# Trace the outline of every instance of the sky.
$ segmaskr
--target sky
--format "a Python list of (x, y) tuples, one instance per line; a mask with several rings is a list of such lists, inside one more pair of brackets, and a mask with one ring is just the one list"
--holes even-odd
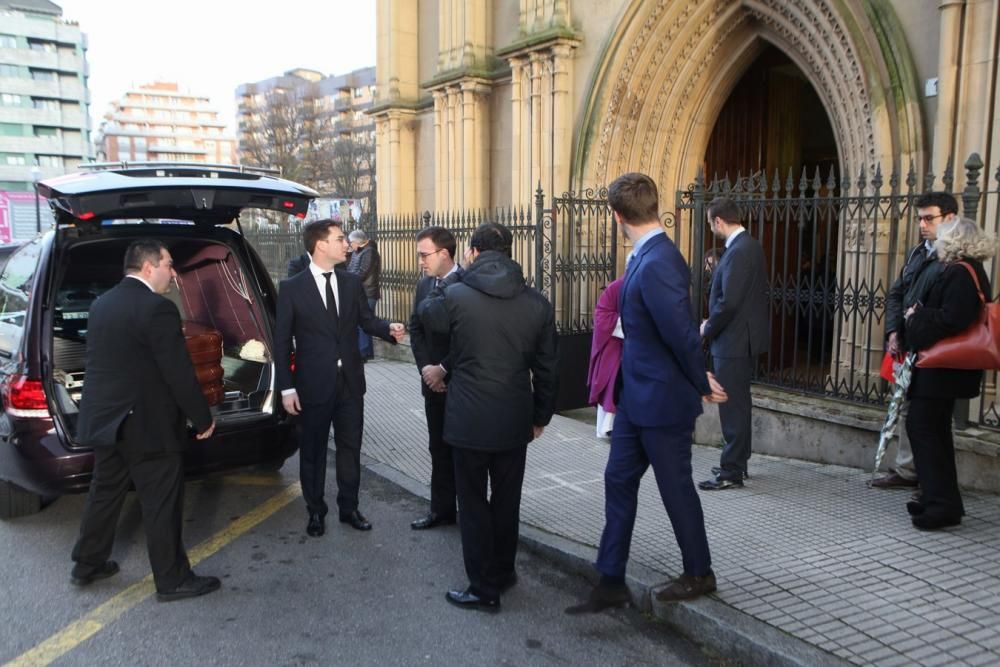
[(238, 85), (268, 78), (299, 67), (336, 75), (375, 64), (375, 0), (283, 0), (273, 3), (257, 3), (241, 0), (53, 0), (63, 8), (63, 19), (77, 21), (87, 37), (92, 126), (95, 131), (109, 103), (119, 98), (129, 87), (159, 80), (179, 82), (182, 90), (209, 96), (233, 133), (235, 121), (234, 91)]

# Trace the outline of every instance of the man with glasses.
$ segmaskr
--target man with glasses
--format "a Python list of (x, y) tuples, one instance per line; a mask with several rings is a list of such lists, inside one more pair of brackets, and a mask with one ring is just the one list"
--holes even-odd
[[(958, 209), (957, 200), (949, 193), (932, 191), (919, 196), (915, 202), (921, 240), (908, 254), (906, 262), (899, 277), (888, 293), (886, 301), (886, 349), (894, 358), (901, 359), (905, 351), (903, 336), (904, 314), (909, 308), (922, 301), (932, 285), (938, 278), (944, 266), (936, 257), (934, 249), (937, 228), (942, 224), (957, 218)], [(901, 429), (895, 462), (889, 473), (872, 481), (870, 485), (874, 488), (912, 488), (918, 486), (917, 474), (905, 428)]]
[(430, 226), (416, 235), (418, 262), (424, 276), (417, 282), (413, 311), (409, 325), (411, 349), (422, 378), (421, 388), (424, 399), (432, 468), (430, 510), (428, 514), (413, 521), (410, 527), (415, 530), (424, 530), (456, 523), (456, 495), (454, 466), (451, 448), (443, 438), (446, 394), (447, 364), (445, 360), (449, 349), (449, 335), (425, 330), (418, 311), (421, 304), (434, 288), (461, 279), (462, 268), (455, 262), (456, 241), (452, 233), (443, 227)]

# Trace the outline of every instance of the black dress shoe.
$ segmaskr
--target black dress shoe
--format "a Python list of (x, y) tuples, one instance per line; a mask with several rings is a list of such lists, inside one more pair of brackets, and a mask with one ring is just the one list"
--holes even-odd
[(323, 515), (316, 513), (310, 513), (306, 531), (309, 536), (318, 537), (325, 534), (325, 521)]
[(735, 480), (718, 477), (714, 479), (704, 481), (698, 483), (698, 487), (703, 490), (721, 490), (731, 488), (742, 488), (744, 485), (742, 479)]
[(627, 586), (623, 584), (614, 586), (603, 584), (598, 584), (591, 591), (586, 602), (568, 607), (563, 611), (567, 614), (576, 615), (590, 613), (598, 613), (610, 608), (622, 607), (632, 602)]
[[(723, 473), (723, 469), (719, 466), (711, 467), (711, 473), (717, 477)], [(742, 476), (744, 480), (749, 479), (749, 475), (747, 471), (743, 471)]]
[(219, 578), (212, 576), (199, 576), (191, 572), (185, 580), (178, 586), (171, 590), (161, 591), (157, 591), (157, 599), (161, 602), (167, 602), (204, 595), (220, 589), (221, 583)]
[(918, 516), (924, 513), (926, 509), (925, 505), (918, 500), (911, 500), (906, 503), (906, 508), (909, 515), (914, 516)]
[(108, 560), (102, 566), (85, 573), (78, 571), (76, 566), (71, 574), (71, 584), (78, 587), (86, 586), (97, 580), (108, 578), (119, 572), (119, 566), (114, 560)]
[(482, 597), (472, 592), (470, 587), (463, 591), (455, 590), (448, 591), (445, 596), (448, 602), (457, 607), (464, 609), (482, 611), (489, 613), (498, 613), (500, 610), (500, 598), (488, 598)]
[(440, 526), (453, 525), (456, 523), (456, 515), (444, 515), (433, 512), (430, 512), (425, 516), (413, 521), (410, 525), (413, 530), (425, 530)]
[(354, 528), (361, 531), (367, 531), (372, 529), (372, 525), (366, 519), (357, 509), (348, 514), (340, 514), (339, 521), (350, 525)]

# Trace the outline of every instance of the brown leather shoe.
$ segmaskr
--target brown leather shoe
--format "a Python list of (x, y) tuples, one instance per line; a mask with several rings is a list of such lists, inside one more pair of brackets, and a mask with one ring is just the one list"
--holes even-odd
[(894, 488), (913, 488), (918, 486), (918, 480), (910, 480), (901, 476), (895, 471), (890, 471), (889, 473), (879, 478), (870, 481), (869, 486), (873, 488), (887, 489)]
[(716, 591), (716, 576), (712, 572), (703, 576), (694, 576), (683, 574), (657, 593), (656, 598), (663, 602), (674, 602), (692, 599)]

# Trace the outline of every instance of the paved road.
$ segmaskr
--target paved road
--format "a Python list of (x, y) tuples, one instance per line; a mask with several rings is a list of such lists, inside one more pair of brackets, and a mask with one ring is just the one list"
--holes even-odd
[(408, 522), (425, 510), (427, 504), (374, 475), (364, 473), (362, 508), (376, 528), (365, 535), (334, 522), (323, 539), (304, 537), (305, 513), (294, 486), (297, 461), (293, 459), (276, 475), (242, 475), (188, 484), (185, 535), (193, 555), (210, 553), (195, 570), (223, 577), (223, 591), (200, 599), (164, 604), (151, 597), (152, 587), (139, 583), (149, 573), (137, 505), (128, 502), (114, 556), (123, 565), (121, 574), (81, 591), (68, 585), (69, 553), (76, 533), (83, 496), (64, 497), (38, 515), (0, 524), (0, 584), (5, 592), (0, 601), (0, 664), (26, 654), (62, 665), (411, 665), (415, 664), (514, 665), (600, 664), (604, 665), (721, 664), (688, 641), (633, 611), (612, 612), (582, 619), (566, 617), (561, 610), (585, 594), (585, 581), (559, 572), (547, 562), (524, 552), (519, 559), (520, 584), (504, 598), (504, 611), (496, 616), (453, 609), (442, 599), (446, 588), (464, 584), (457, 528), (419, 533), (409, 530)]

